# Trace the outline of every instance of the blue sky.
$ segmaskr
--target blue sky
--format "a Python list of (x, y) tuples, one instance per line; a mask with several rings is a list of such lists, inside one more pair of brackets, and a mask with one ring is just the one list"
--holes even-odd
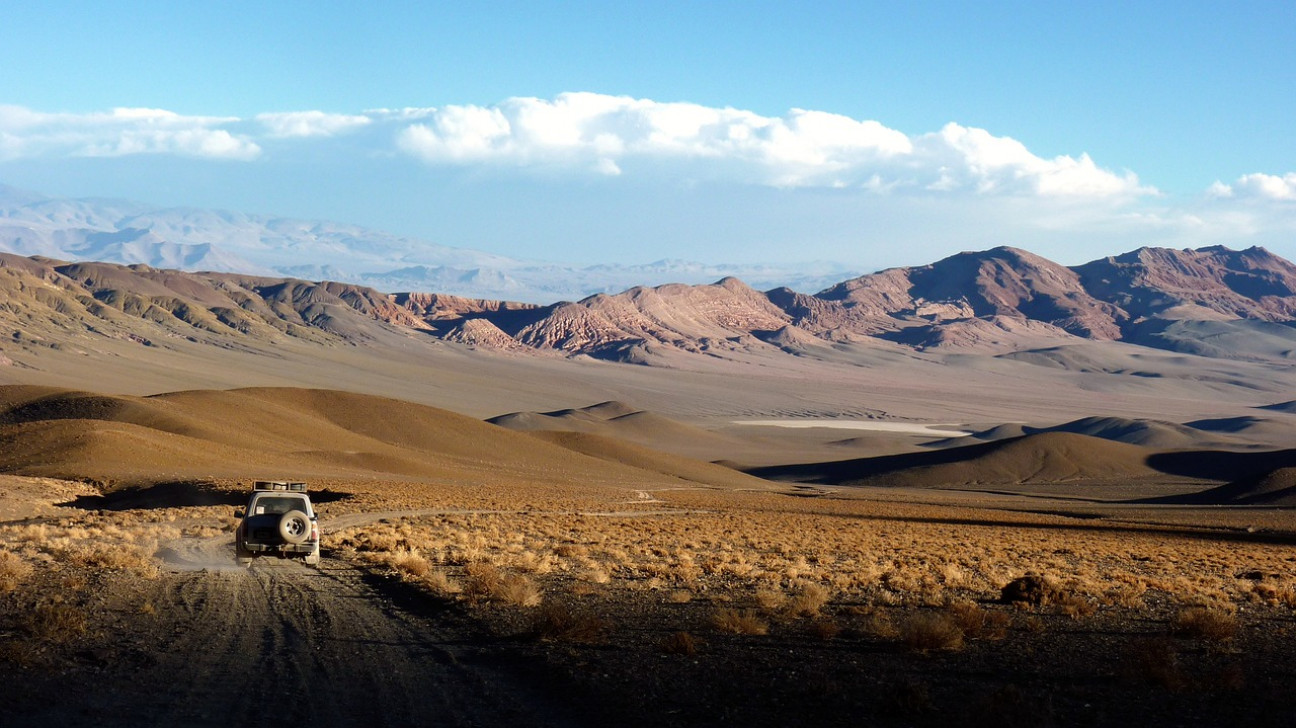
[(864, 269), (928, 261), (956, 251), (1010, 243), (1071, 263), (1148, 245), (1259, 244), (1296, 258), (1296, 2), (1036, 2), (344, 3), (4, 2), (6, 37), (0, 55), (0, 182), (56, 195), (123, 197), (161, 205), (183, 205), (355, 222), (444, 244), (567, 262), (645, 262), (669, 256), (717, 263), (833, 259)]

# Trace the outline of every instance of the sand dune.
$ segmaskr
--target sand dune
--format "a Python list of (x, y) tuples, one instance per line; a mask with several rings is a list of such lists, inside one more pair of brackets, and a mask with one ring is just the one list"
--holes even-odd
[(115, 396), (39, 387), (0, 387), (0, 472), (95, 480), (112, 488), (188, 479), (279, 477), (389, 477), (451, 479), (467, 483), (517, 480), (570, 484), (634, 486), (687, 479), (694, 472), (710, 485), (752, 483), (751, 479), (708, 464), (640, 449), (610, 457), (616, 446), (610, 442), (587, 446), (595, 456), (439, 409), (386, 398), (324, 390), (274, 388), (225, 391), (189, 391), (145, 397)]

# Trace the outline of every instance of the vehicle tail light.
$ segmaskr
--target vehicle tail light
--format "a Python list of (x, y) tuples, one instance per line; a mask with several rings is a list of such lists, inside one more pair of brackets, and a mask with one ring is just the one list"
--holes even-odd
[(318, 541), (319, 539), (318, 525), (312, 521), (311, 528), (310, 541)]

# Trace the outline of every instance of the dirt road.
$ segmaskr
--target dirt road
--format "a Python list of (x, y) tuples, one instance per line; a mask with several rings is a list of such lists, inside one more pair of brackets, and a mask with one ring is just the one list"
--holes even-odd
[[(233, 567), (232, 548), (228, 537), (190, 541), (164, 551), (168, 571), (159, 581), (134, 585), (150, 595), (155, 614), (121, 619), (123, 633), (99, 654), (82, 655), (86, 664), (52, 701), (18, 700), (3, 722), (13, 724), (139, 726), (144, 725), (401, 726), (424, 725), (574, 725), (582, 721), (560, 716), (556, 702), (518, 667), (492, 654), (488, 641), (466, 639), (474, 627), (450, 612), (382, 587), (346, 562), (325, 558), (317, 569), (294, 561), (260, 558), (250, 570)], [(118, 602), (130, 603), (130, 595), (118, 594)]]

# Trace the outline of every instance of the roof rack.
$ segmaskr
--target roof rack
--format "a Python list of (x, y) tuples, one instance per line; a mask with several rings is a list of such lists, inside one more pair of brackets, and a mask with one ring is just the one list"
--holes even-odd
[(282, 481), (256, 481), (254, 484), (254, 491), (281, 491), (306, 492), (308, 485), (304, 482)]

